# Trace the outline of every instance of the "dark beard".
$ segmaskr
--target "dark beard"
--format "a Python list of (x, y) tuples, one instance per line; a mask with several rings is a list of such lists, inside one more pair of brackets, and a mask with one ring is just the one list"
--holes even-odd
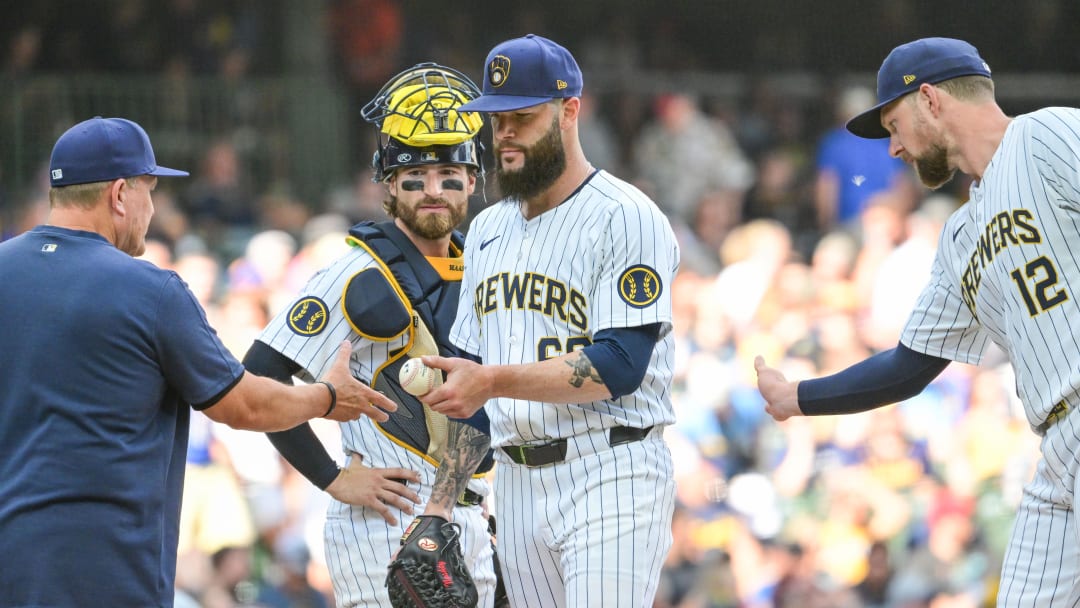
[(925, 154), (920, 157), (914, 159), (915, 168), (920, 181), (930, 189), (937, 189), (951, 180), (956, 171), (948, 166), (947, 152), (944, 147), (934, 143)]
[[(395, 197), (391, 197), (386, 204), (390, 216), (401, 220), (410, 232), (419, 237), (429, 240), (437, 240), (451, 233), (465, 218), (467, 205), (454, 206), (444, 199), (434, 199), (426, 198), (417, 202), (415, 207), (404, 205)], [(417, 210), (421, 205), (428, 204), (434, 202), (440, 203), (446, 206), (449, 211), (449, 217), (438, 214), (426, 214), (421, 217)]]
[(525, 201), (538, 195), (551, 186), (562, 174), (566, 168), (566, 156), (564, 151), (557, 116), (553, 121), (550, 129), (541, 139), (524, 151), (525, 161), (520, 169), (509, 171), (504, 170), (500, 164), (496, 171), (497, 182), (503, 198)]

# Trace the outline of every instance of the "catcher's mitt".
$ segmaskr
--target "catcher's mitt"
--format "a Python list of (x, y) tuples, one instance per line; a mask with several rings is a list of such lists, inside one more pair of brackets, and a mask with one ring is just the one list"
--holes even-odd
[(440, 517), (420, 515), (410, 524), (401, 539), (401, 547), (395, 559), (390, 563), (386, 583), (393, 608), (474, 608), (478, 602), (478, 591), (465, 565), (459, 542), (460, 530), (459, 526)]

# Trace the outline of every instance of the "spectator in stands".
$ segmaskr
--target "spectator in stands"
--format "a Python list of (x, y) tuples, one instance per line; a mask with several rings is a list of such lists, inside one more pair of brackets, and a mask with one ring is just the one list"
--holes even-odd
[(849, 87), (842, 92), (835, 111), (836, 123), (821, 139), (816, 152), (816, 171), (815, 202), (817, 213), (817, 226), (823, 232), (838, 228), (855, 229), (861, 213), (872, 196), (883, 190), (891, 190), (905, 199), (912, 199), (915, 195), (914, 183), (903, 161), (888, 154), (888, 140), (861, 138), (850, 133), (844, 126), (850, 118), (873, 104), (874, 94), (864, 87)]
[(205, 150), (201, 170), (182, 196), (182, 206), (192, 223), (192, 229), (203, 238), (212, 250), (220, 252), (230, 259), (241, 254), (248, 238), (252, 236), (258, 217), (255, 201), (248, 178), (243, 170), (241, 158), (234, 144), (225, 138), (213, 143)]
[(583, 150), (590, 161), (596, 168), (606, 170), (615, 174), (622, 174), (621, 161), (617, 140), (608, 122), (602, 107), (602, 98), (590, 90), (583, 90), (581, 100), (581, 111), (579, 117), (579, 131)]
[(694, 95), (687, 93), (667, 93), (657, 97), (654, 104), (654, 119), (643, 128), (633, 148), (635, 169), (642, 180), (651, 185), (655, 200), (673, 222), (692, 223), (695, 205), (703, 194), (712, 189), (746, 190), (753, 181), (753, 167), (743, 154), (726, 126), (709, 118), (700, 108)]

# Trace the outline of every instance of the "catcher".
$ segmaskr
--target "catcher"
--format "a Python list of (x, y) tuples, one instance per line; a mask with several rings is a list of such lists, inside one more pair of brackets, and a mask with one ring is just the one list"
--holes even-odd
[[(492, 466), (486, 414), (455, 421), (433, 412), (399, 385), (398, 373), (405, 361), (422, 355), (458, 353), (447, 338), (458, 300), (463, 238), (455, 229), (466, 216), (468, 200), (481, 176), (480, 116), (454, 110), (480, 93), (463, 73), (427, 62), (396, 74), (362, 110), (363, 117), (379, 129), (374, 160), (375, 179), (387, 187), (384, 209), (393, 220), (379, 223), (363, 222), (351, 228), (348, 240), (353, 249), (314, 276), (291, 306), (277, 314), (244, 358), (250, 370), (285, 381), (318, 378), (331, 361), (334, 347), (346, 338), (353, 343), (352, 374), (398, 402), (400, 414), (381, 424), (367, 418), (340, 426), (347, 467), (339, 469), (307, 424), (269, 436), (273, 444), (298, 471), (333, 497), (325, 527), (326, 555), (338, 607), (433, 606), (495, 606), (496, 569), (485, 501), (490, 489), (484, 475)], [(430, 501), (447, 506), (446, 517), (422, 516), (405, 529), (415, 510)], [(443, 461), (444, 447), (454, 446), (451, 460)], [(391, 557), (403, 543), (399, 557), (391, 566)]]

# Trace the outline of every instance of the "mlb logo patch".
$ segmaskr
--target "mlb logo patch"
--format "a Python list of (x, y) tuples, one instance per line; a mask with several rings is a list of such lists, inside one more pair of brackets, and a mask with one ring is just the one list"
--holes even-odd
[(56, 180), (62, 179), (63, 175), (63, 173), (62, 169), (53, 169), (51, 172), (51, 179)]
[(56, 251), (57, 247), (56, 243), (48, 243), (43, 245), (41, 251), (46, 253), (50, 253)]

